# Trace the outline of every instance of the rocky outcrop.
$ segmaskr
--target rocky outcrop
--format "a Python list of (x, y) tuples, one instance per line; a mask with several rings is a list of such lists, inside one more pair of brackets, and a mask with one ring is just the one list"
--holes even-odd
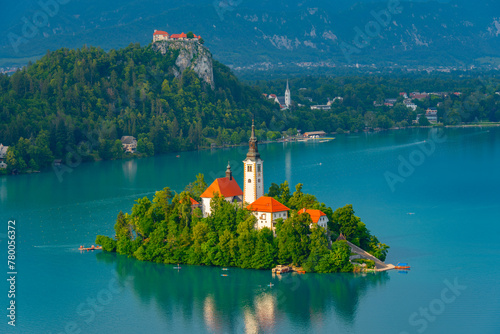
[(179, 53), (175, 62), (174, 71), (174, 76), (179, 77), (187, 69), (193, 70), (201, 80), (209, 85), (212, 89), (214, 88), (213, 67), (212, 56), (209, 50), (196, 40), (181, 40), (177, 41), (160, 41), (153, 44), (153, 49), (164, 54), (170, 51), (178, 50)]

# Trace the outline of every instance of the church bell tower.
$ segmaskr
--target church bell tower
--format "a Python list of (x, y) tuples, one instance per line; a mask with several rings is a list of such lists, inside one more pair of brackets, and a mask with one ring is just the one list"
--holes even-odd
[(263, 160), (261, 160), (258, 150), (258, 142), (255, 133), (254, 121), (252, 119), (252, 130), (249, 142), (249, 150), (245, 160), (243, 161), (244, 165), (244, 183), (243, 198), (244, 202), (250, 204), (259, 198), (264, 195), (263, 168)]
[(285, 94), (285, 104), (287, 108), (289, 108), (291, 104), (291, 97), (290, 93), (288, 80), (287, 79), (287, 84)]

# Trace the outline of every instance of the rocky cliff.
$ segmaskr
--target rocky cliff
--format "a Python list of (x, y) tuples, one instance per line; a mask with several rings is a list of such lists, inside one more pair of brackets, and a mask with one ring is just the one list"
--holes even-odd
[(203, 82), (207, 83), (213, 90), (214, 86), (213, 68), (212, 57), (210, 51), (196, 40), (185, 40), (183, 41), (160, 41), (153, 44), (153, 49), (164, 54), (170, 51), (178, 50), (179, 53), (175, 62), (174, 75), (178, 77), (187, 69), (193, 70)]

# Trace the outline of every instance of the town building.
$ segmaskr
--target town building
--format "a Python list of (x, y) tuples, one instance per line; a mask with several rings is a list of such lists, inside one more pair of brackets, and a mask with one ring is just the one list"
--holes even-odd
[(312, 222), (310, 226), (311, 228), (316, 224), (321, 227), (327, 229), (328, 218), (325, 213), (324, 213), (320, 210), (302, 208), (304, 209), (299, 210), (299, 214), (307, 213), (310, 215)]
[(2, 144), (0, 144), (0, 168), (3, 169), (7, 168), (7, 163), (6, 165), (5, 160), (9, 146), (5, 146)]
[(247, 209), (251, 211), (257, 219), (257, 222), (255, 228), (259, 230), (265, 227), (270, 228), (274, 233), (276, 224), (276, 220), (282, 218), (280, 219), (286, 220), (288, 217), (288, 212), (290, 209), (273, 198), (265, 196), (261, 196), (254, 202), (247, 206)]
[[(184, 40), (188, 40), (187, 36), (188, 35), (183, 32), (180, 34), (171, 34), (171, 35), (164, 31), (158, 30), (154, 30), (153, 37), (153, 42), (162, 41)], [(193, 33), (193, 38), (198, 40), (202, 37), (194, 34)]]
[(384, 101), (384, 105), (386, 106), (393, 107), (394, 105), (397, 101), (397, 99), (391, 98), (389, 99), (385, 99)]
[(275, 103), (277, 103), (280, 105), (280, 109), (284, 110), (285, 109), (289, 109), (291, 105), (291, 94), (289, 88), (289, 83), (287, 79), (286, 91), (285, 89), (285, 95), (283, 96), (278, 96), (274, 94), (269, 94), (268, 97), (270, 99), (274, 99)]
[(303, 137), (308, 138), (316, 138), (323, 137), (327, 134), (323, 131), (313, 131), (311, 132), (305, 132), (303, 135)]
[(426, 111), (426, 117), (429, 121), (429, 122), (433, 123), (437, 123), (437, 109), (435, 108), (428, 108)]
[(417, 108), (417, 105), (410, 101), (411, 102), (407, 102), (405, 99), (404, 105), (408, 108), (413, 110), (414, 112)]
[(325, 105), (313, 105), (309, 108), (312, 110), (329, 110), (331, 109), (331, 105), (329, 104)]
[(255, 128), (253, 120), (252, 123), (252, 130), (249, 142), (249, 150), (243, 163), (244, 165), (244, 176), (243, 199), (245, 203), (252, 203), (260, 197), (264, 195), (263, 164), (263, 160), (260, 158), (260, 154), (258, 151), (258, 141), (255, 135)]
[(213, 197), (218, 196), (223, 196), (226, 201), (236, 203), (242, 203), (243, 199), (243, 192), (236, 181), (232, 176), (232, 172), (229, 163), (228, 164), (226, 172), (226, 176), (221, 178), (217, 178), (201, 195), (202, 205), (201, 203), (202, 209), (203, 217), (208, 217), (211, 213), (211, 201)]
[(131, 153), (135, 153), (137, 148), (137, 141), (135, 137), (131, 136), (122, 136), (120, 140), (122, 144), (123, 149), (127, 152)]

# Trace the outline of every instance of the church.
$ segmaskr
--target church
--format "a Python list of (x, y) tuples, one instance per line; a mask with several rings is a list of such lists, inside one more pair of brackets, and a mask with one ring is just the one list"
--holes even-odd
[[(255, 135), (255, 127), (252, 120), (252, 127), (251, 136), (249, 140), (249, 149), (243, 164), (243, 191), (233, 177), (230, 165), (228, 164), (225, 177), (215, 179), (211, 185), (201, 194), (203, 218), (211, 214), (210, 200), (218, 194), (224, 197), (226, 201), (236, 203), (245, 207), (254, 214), (257, 219), (255, 229), (261, 229), (265, 227), (271, 229), (274, 233), (277, 219), (281, 219), (286, 220), (289, 216), (290, 209), (275, 199), (271, 197), (264, 196), (264, 176), (263, 161), (258, 150), (258, 141)], [(299, 213), (310, 213), (313, 223), (326, 228), (327, 219), (325, 214), (319, 210), (304, 209)]]
[(286, 89), (285, 91), (285, 95), (283, 96), (276, 96), (275, 94), (271, 94), (267, 97), (270, 99), (274, 99), (274, 101), (280, 105), (280, 110), (289, 109), (291, 106), (291, 97), (288, 80), (287, 81)]

